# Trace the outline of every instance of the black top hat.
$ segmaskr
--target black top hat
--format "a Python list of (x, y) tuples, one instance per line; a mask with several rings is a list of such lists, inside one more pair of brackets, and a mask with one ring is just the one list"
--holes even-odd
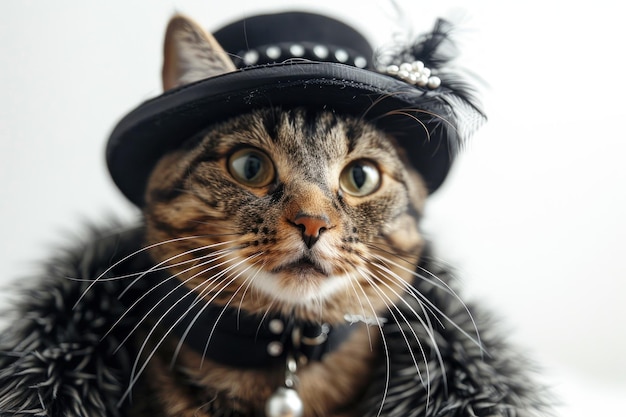
[(452, 57), (448, 52), (450, 27), (444, 20), (437, 21), (434, 30), (409, 45), (379, 52), (375, 57), (369, 42), (352, 27), (331, 18), (310, 13), (293, 12), (250, 17), (233, 23), (213, 33), (215, 38), (232, 57), (239, 70), (199, 81), (167, 92), (140, 105), (120, 121), (112, 133), (107, 146), (107, 162), (114, 182), (135, 205), (142, 206), (147, 179), (158, 159), (213, 123), (259, 108), (271, 106), (292, 107), (307, 106), (362, 117), (395, 136), (406, 150), (410, 160), (424, 178), (430, 191), (436, 190), (444, 181), (460, 145), (484, 118), (469, 93), (470, 88), (444, 67)]

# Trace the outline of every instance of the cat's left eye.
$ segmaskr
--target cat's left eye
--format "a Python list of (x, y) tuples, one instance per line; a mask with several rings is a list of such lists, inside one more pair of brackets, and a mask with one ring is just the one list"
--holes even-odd
[(352, 162), (344, 168), (340, 176), (340, 187), (347, 193), (354, 196), (360, 197), (368, 195), (374, 192), (379, 188), (381, 181), (380, 171), (374, 163), (366, 160), (359, 160)]
[(255, 149), (247, 148), (236, 151), (228, 158), (228, 168), (231, 174), (236, 180), (245, 185), (252, 187), (263, 187), (268, 185), (274, 180), (275, 174), (274, 165), (268, 156), (264, 153)]

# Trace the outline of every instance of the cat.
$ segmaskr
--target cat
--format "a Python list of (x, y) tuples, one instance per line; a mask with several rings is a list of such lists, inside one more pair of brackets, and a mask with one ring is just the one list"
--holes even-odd
[[(216, 305), (240, 309), (242, 313), (291, 317), (298, 321), (343, 324), (347, 313), (375, 318), (383, 314), (413, 282), (413, 268), (423, 244), (415, 214), (421, 213), (427, 191), (418, 173), (410, 167), (391, 136), (360, 120), (317, 110), (268, 108), (240, 116), (213, 127), (192, 147), (168, 154), (156, 166), (148, 183), (145, 211), (147, 238), (155, 262), (170, 264), (174, 275)], [(376, 330), (361, 324), (341, 349), (323, 361), (303, 367), (298, 377), (305, 415), (332, 416), (359, 401), (380, 348)], [(206, 385), (207, 397), (216, 392), (222, 408), (239, 409), (245, 416), (263, 408), (280, 381), (281, 368), (267, 372), (233, 370), (202, 359), (183, 345), (178, 359), (199, 386)], [(179, 17), (170, 24), (165, 51), (178, 51), (166, 55), (164, 75), (165, 90), (234, 70), (225, 52), (198, 26)], [(194, 401), (185, 407), (181, 391), (172, 380), (165, 392), (170, 415), (199, 415)], [(147, 381), (168, 379), (155, 363), (149, 367)], [(207, 247), (206, 261), (195, 266), (197, 252), (184, 253)], [(191, 235), (200, 237), (190, 240), (175, 240)], [(219, 280), (211, 277), (227, 271)]]
[[(55, 290), (40, 289), (24, 316), (37, 318), (0, 342), (9, 355), (0, 356), (0, 415), (28, 415), (30, 410), (41, 415), (212, 416), (302, 416), (306, 417), (407, 416), (529, 416), (542, 414), (547, 407), (540, 390), (525, 373), (526, 362), (503, 342), (477, 307), (465, 304), (453, 289), (447, 272), (438, 268), (419, 225), (429, 192), (428, 184), (394, 136), (362, 118), (319, 108), (266, 106), (214, 123), (159, 159), (149, 177), (143, 200), (144, 224), (129, 232), (97, 235), (77, 256), (49, 274), (66, 278)], [(185, 16), (173, 17), (166, 32), (163, 83), (166, 92), (235, 71), (234, 63), (214, 37)], [(50, 324), (49, 304), (68, 312), (78, 330), (94, 344), (88, 354), (63, 342), (49, 356), (40, 346), (61, 320)], [(64, 359), (80, 370), (53, 380), (50, 362)], [(45, 382), (24, 380), (48, 372)], [(108, 259), (106, 268), (85, 259)], [(111, 349), (121, 357), (113, 366)], [(24, 393), (27, 386), (40, 391)], [(92, 278), (72, 281), (66, 277)]]

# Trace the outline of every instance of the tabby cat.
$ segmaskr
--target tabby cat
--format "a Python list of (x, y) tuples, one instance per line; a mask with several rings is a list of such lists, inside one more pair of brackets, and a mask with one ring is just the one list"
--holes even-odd
[[(417, 224), (427, 191), (419, 175), (408, 164), (391, 137), (359, 119), (300, 108), (285, 110), (269, 108), (242, 115), (210, 128), (197, 141), (164, 157), (152, 172), (146, 195), (147, 238), (155, 262), (167, 264), (171, 272), (212, 304), (240, 310), (243, 314), (280, 315), (304, 322), (321, 322), (334, 326), (345, 323), (346, 314), (377, 320), (405, 293), (412, 292), (413, 271), (423, 243)], [(349, 411), (361, 397), (381, 349), (378, 327), (358, 324), (343, 346), (320, 361), (303, 366), (298, 373), (298, 388), (306, 416), (351, 415)], [(232, 369), (207, 360), (183, 344), (177, 359), (197, 388), (208, 398), (215, 394), (219, 407), (239, 410), (245, 415), (264, 408), (271, 394), (282, 384), (283, 367), (263, 371)], [(166, 40), (165, 89), (235, 70), (230, 59), (209, 35), (192, 22), (178, 18), (171, 22)], [(199, 416), (196, 402), (186, 397), (187, 387), (179, 387), (160, 361), (152, 361), (145, 373), (156, 398), (162, 398), (167, 415)]]

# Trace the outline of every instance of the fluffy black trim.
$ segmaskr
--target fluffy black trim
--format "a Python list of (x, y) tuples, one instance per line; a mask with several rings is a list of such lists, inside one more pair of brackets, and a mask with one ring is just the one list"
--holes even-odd
[[(132, 416), (125, 405), (118, 407), (130, 378), (131, 360), (137, 355), (131, 346), (120, 344), (138, 318), (129, 315), (121, 323), (115, 323), (126, 309), (118, 297), (122, 289), (120, 281), (105, 278), (147, 268), (146, 265), (120, 265), (96, 285), (90, 286), (90, 282), (118, 260), (140, 249), (142, 232), (139, 228), (113, 234), (95, 233), (91, 239), (50, 263), (40, 277), (29, 284), (31, 288), (23, 293), (17, 309), (18, 316), (0, 337), (0, 416), (90, 417), (105, 416)], [(458, 416), (523, 417), (549, 414), (542, 387), (535, 384), (528, 376), (529, 365), (505, 344), (489, 322), (470, 305), (481, 340), (480, 346), (471, 339), (477, 337), (475, 327), (464, 305), (448, 288), (425, 281), (417, 282), (419, 290), (452, 321), (447, 321), (440, 313), (426, 312), (415, 299), (408, 297), (398, 305), (396, 320), (390, 315), (384, 331), (389, 363), (383, 359), (363, 406), (363, 416), (399, 417), (418, 416), (454, 417)], [(447, 282), (447, 274), (427, 258), (421, 267)], [(137, 409), (154, 401), (137, 395), (132, 399)], [(421, 312), (419, 317), (431, 323), (432, 335), (413, 312)], [(416, 372), (414, 358), (418, 360), (421, 377)], [(425, 272), (425, 278), (433, 278)]]
[(43, 271), (20, 296), (15, 319), (0, 337), (0, 416), (92, 417), (101, 416), (122, 416), (116, 404), (121, 397), (129, 368), (128, 352), (123, 348), (112, 354), (119, 345), (119, 335), (124, 334), (126, 323), (116, 325), (116, 331), (103, 338), (123, 312), (124, 308), (117, 298), (119, 291), (115, 282), (107, 282), (88, 288), (91, 280), (100, 275), (119, 255), (137, 247), (139, 235), (134, 231), (117, 234), (94, 233), (91, 239), (48, 263)]
[[(500, 417), (533, 417), (551, 415), (551, 402), (546, 390), (530, 377), (536, 371), (532, 364), (508, 345), (497, 330), (495, 325), (476, 305), (466, 304), (447, 285), (432, 285), (433, 280), (451, 283), (450, 272), (442, 268), (426, 255), (422, 263), (422, 272), (427, 281), (417, 282), (416, 286), (426, 299), (430, 300), (441, 312), (412, 297), (408, 297), (398, 305), (397, 320), (389, 318), (384, 330), (389, 360), (389, 372), (385, 363), (380, 367), (374, 384), (370, 389), (369, 400), (364, 409), (364, 417), (375, 417), (381, 409), (384, 416), (403, 417), (431, 416), (436, 417), (472, 417), (477, 416)], [(414, 312), (419, 312), (423, 321), (433, 327), (421, 325)], [(381, 393), (386, 391), (385, 404), (381, 407)], [(419, 374), (416, 370), (415, 359), (419, 364)], [(409, 319), (403, 321), (401, 315)]]

